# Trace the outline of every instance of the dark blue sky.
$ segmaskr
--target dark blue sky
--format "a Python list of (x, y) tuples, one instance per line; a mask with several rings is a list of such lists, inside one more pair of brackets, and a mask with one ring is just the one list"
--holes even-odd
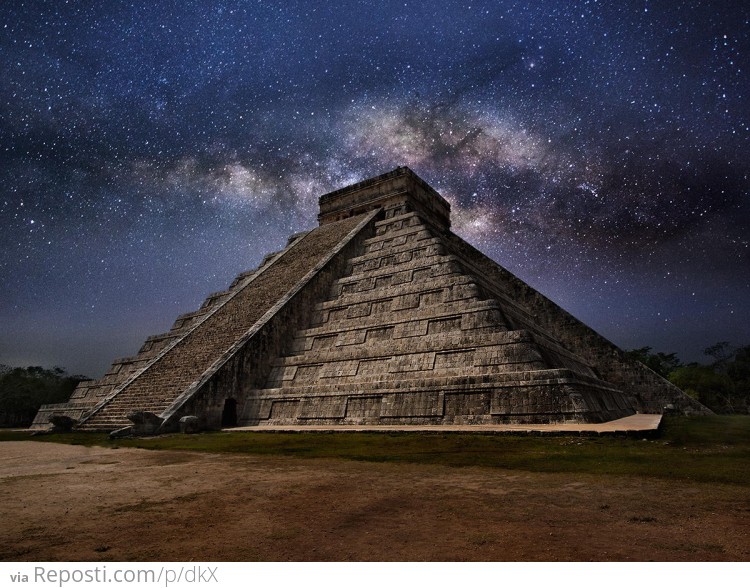
[(209, 292), (225, 288), (237, 273), (255, 267), (266, 253), (282, 248), (291, 233), (314, 227), (320, 193), (408, 164), (453, 203), (453, 230), (622, 347), (649, 346), (698, 361), (704, 347), (721, 340), (750, 344), (750, 10), (746, 2), (675, 1), (599, 2), (213, 2), (3, 1), (0, 5), (0, 338), (0, 363), (56, 365), (97, 377), (115, 357), (134, 354), (145, 337), (168, 329), (176, 315), (195, 309)]

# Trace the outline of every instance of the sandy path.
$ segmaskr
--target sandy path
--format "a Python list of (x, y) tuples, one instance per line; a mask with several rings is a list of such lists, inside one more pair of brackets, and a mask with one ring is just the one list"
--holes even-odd
[(0, 443), (0, 559), (11, 560), (626, 560), (750, 560), (750, 501), (744, 488), (624, 477), (541, 474), (483, 468), (449, 468), (441, 466), (378, 464), (344, 461), (86, 447), (34, 442)]

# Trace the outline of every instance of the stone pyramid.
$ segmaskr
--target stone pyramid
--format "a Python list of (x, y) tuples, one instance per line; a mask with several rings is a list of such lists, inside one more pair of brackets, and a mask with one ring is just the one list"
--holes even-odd
[(258, 269), (238, 275), (228, 290), (210, 295), (198, 311), (178, 317), (170, 332), (148, 338), (136, 356), (117, 360), (103, 379), (81, 383), (67, 404), (42, 406), (33, 427), (45, 427), (51, 414), (65, 414), (79, 420), (81, 429), (110, 431), (131, 424), (127, 415), (142, 410), (159, 416), (162, 431), (174, 430), (181, 416), (198, 416), (201, 427), (330, 424), (461, 424), (603, 422), (639, 412), (661, 413), (667, 407), (686, 413), (702, 413), (706, 409), (640, 363), (627, 358), (622, 351), (450, 231), (450, 205), (406, 166), (320, 197), (319, 228), (291, 237), (285, 250), (268, 256)]

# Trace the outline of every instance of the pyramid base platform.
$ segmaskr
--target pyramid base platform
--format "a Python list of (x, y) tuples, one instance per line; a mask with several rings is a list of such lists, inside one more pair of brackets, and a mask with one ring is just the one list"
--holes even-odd
[(659, 414), (635, 414), (623, 418), (601, 423), (516, 424), (468, 425), (308, 425), (304, 426), (286, 425), (269, 425), (247, 426), (223, 429), (228, 432), (248, 431), (273, 433), (296, 432), (311, 432), (330, 433), (334, 432), (373, 433), (437, 433), (519, 434), (562, 435), (625, 435), (651, 437), (657, 435), (663, 416)]

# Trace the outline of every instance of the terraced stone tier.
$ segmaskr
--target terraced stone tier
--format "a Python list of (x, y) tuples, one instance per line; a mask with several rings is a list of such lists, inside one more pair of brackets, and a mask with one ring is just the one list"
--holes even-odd
[(30, 428), (32, 430), (42, 430), (50, 428), (49, 418), (54, 415), (61, 416), (67, 416), (79, 422), (87, 412), (90, 407), (86, 404), (76, 404), (74, 401), (62, 404), (54, 404), (42, 405), (39, 409)]
[(293, 388), (260, 390), (251, 395), (242, 422), (247, 425), (330, 424), (486, 424), (537, 422), (601, 422), (612, 419), (613, 414), (633, 414), (628, 401), (616, 390), (593, 378), (583, 378), (566, 370), (540, 370), (500, 374), (486, 374), (470, 376), (437, 376), (406, 380), (372, 377), (372, 392), (363, 392), (364, 379), (355, 384), (333, 383), (329, 386), (304, 386)]

